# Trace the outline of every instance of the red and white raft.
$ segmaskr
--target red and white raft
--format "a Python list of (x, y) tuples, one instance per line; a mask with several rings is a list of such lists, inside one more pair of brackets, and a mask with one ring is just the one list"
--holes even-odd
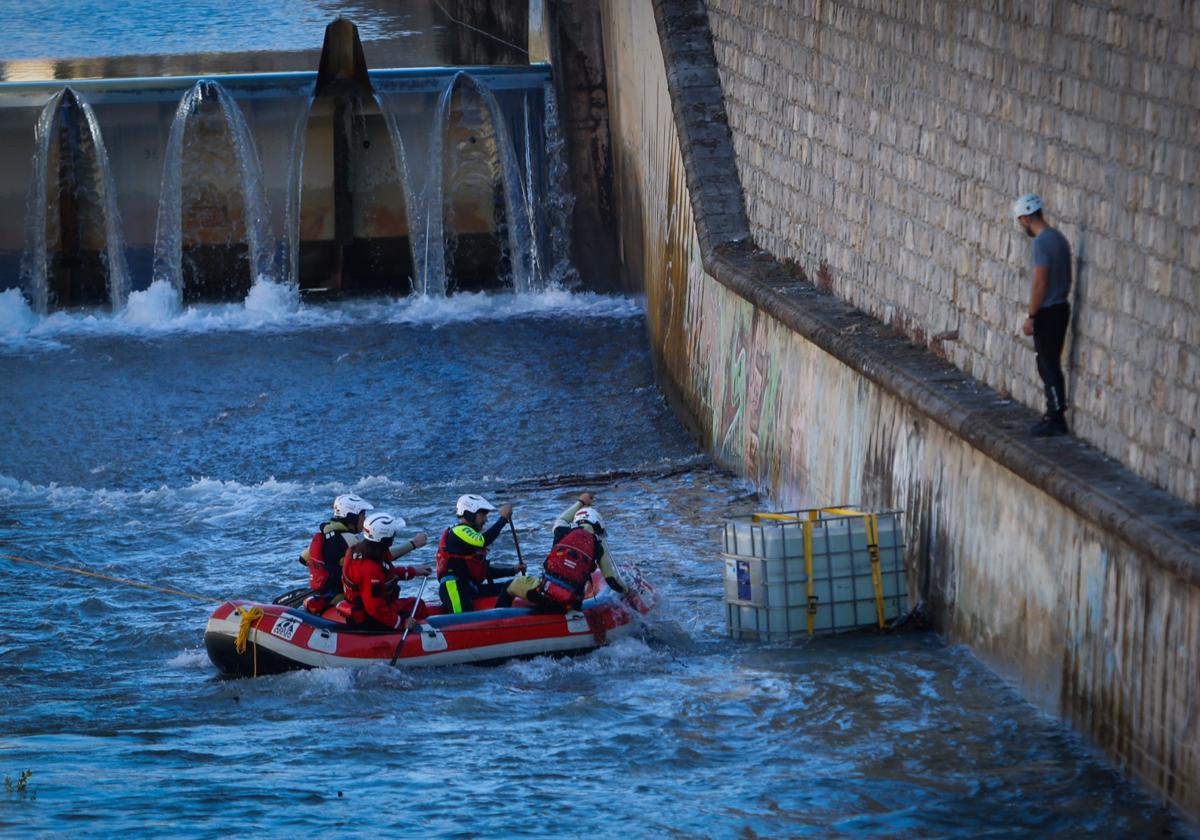
[[(440, 606), (431, 605), (431, 614), (409, 632), (395, 661), (399, 667), (494, 662), (510, 658), (586, 652), (630, 633), (639, 615), (649, 614), (658, 600), (652, 587), (638, 574), (632, 576), (638, 596), (633, 605), (610, 590), (597, 573), (592, 596), (585, 600), (581, 610), (559, 613), (540, 612), (523, 606), (484, 609), (462, 614), (442, 614)], [(211, 660), (224, 674), (243, 676), (265, 675), (318, 667), (360, 667), (391, 662), (404, 633), (348, 627), (336, 608), (317, 617), (300, 608), (238, 600), (225, 602), (214, 611), (207, 624), (204, 641)]]

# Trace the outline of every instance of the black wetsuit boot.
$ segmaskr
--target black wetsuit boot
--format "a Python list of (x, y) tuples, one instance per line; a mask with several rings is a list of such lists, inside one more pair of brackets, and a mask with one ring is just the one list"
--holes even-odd
[(1037, 368), (1045, 388), (1046, 412), (1041, 421), (1030, 430), (1034, 437), (1046, 437), (1070, 434), (1065, 418), (1065, 379), (1061, 365), (1061, 355), (1070, 318), (1070, 304), (1062, 303), (1041, 309), (1034, 318), (1033, 335), (1036, 353)]

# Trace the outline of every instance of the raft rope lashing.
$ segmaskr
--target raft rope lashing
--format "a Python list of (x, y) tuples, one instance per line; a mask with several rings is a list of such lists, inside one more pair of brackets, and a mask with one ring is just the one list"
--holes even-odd
[[(238, 655), (244, 654), (252, 625), (257, 631), (257, 624), (264, 616), (264, 611), (259, 607), (253, 607), (247, 608), (239, 606), (236, 611), (241, 618), (239, 629), (235, 642), (235, 650)], [(253, 671), (252, 676), (257, 677), (257, 640), (250, 641), (253, 646)]]

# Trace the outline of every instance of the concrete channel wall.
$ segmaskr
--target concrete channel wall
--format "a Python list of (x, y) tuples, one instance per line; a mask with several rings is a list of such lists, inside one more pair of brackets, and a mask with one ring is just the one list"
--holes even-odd
[(1017, 340), (1028, 302), (1029, 245), (1007, 209), (1018, 194), (1037, 191), (1046, 202), (1048, 218), (1068, 236), (1077, 258), (1072, 341), (1067, 355), (1070, 417), (1075, 433), (1178, 497), (1200, 504), (1200, 3), (1093, 0), (998, 4), (989, 0), (794, 0), (709, 0), (710, 24), (753, 234), (758, 245), (801, 264), (841, 297), (939, 351), (964, 372), (1039, 409), (1043, 394), (1026, 339)]
[(1031, 441), (1025, 434), (1034, 413), (1007, 400), (886, 324), (813, 286), (795, 266), (753, 247), (705, 7), (701, 0), (605, 0), (602, 19), (622, 268), (646, 293), (648, 329), (660, 382), (682, 418), (718, 462), (751, 478), (781, 506), (851, 503), (904, 509), (911, 591), (925, 599), (940, 630), (952, 641), (965, 643), (1039, 706), (1066, 719), (1106, 751), (1115, 763), (1191, 815), (1200, 817), (1200, 519), (1194, 509), (1076, 440)]

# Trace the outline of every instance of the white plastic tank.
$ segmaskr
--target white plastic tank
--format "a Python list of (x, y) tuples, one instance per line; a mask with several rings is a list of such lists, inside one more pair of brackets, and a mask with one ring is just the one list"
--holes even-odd
[[(834, 633), (878, 625), (879, 615), (871, 562), (867, 515), (847, 508), (829, 508), (750, 517), (726, 522), (724, 530), (724, 572), (727, 625), (732, 637), (774, 641), (787, 640), (808, 634), (810, 605), (804, 541), (804, 522), (812, 522), (812, 633)], [(899, 617), (906, 608), (907, 596), (903, 534), (898, 511), (875, 513), (883, 617), (886, 622)]]

